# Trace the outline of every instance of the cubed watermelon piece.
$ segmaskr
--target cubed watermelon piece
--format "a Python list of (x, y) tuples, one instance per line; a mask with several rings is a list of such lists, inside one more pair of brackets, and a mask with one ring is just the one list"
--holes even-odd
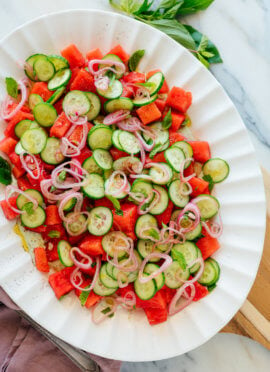
[(173, 87), (169, 93), (167, 99), (167, 105), (183, 113), (187, 111), (190, 106), (192, 102), (192, 96), (191, 92), (187, 92), (183, 89), (179, 87)]
[(79, 50), (75, 44), (71, 44), (65, 48), (61, 51), (61, 55), (68, 60), (69, 64), (71, 68), (84, 66), (85, 60), (82, 54)]

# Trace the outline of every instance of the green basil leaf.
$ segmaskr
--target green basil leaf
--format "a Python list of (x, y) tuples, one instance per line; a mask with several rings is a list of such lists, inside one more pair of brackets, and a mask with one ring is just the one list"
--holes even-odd
[(145, 50), (141, 49), (134, 52), (131, 56), (128, 62), (128, 66), (130, 71), (136, 71), (136, 70), (138, 66), (140, 61), (144, 55), (145, 54)]
[(145, 21), (145, 22), (154, 27), (165, 33), (170, 37), (188, 49), (192, 50), (196, 49), (196, 45), (190, 33), (186, 27), (176, 20), (174, 18), (173, 20), (169, 19), (159, 19), (161, 20)]
[(209, 191), (213, 191), (212, 190), (214, 186), (214, 182), (211, 176), (212, 175), (205, 175), (203, 176), (203, 180), (204, 180), (209, 183), (209, 187), (208, 185)]
[(101, 311), (103, 314), (106, 314), (110, 312), (111, 310), (111, 308), (109, 307), (106, 308)]
[(210, 65), (208, 61), (199, 53), (197, 54), (196, 55), (196, 56), (203, 65), (208, 69), (209, 69)]
[(190, 118), (186, 118), (181, 125), (181, 129), (182, 128), (186, 126), (191, 124), (191, 122)]
[(82, 306), (84, 306), (90, 293), (90, 291), (82, 291), (79, 297), (80, 301)]
[(7, 160), (0, 156), (0, 167), (1, 169), (5, 169), (11, 171), (11, 169), (10, 165)]
[(178, 15), (185, 15), (195, 13), (199, 11), (204, 10), (210, 6), (213, 2), (215, 0), (184, 0), (184, 2), (178, 12)]
[(48, 234), (49, 237), (52, 238), (60, 238), (60, 234), (61, 235), (59, 231), (57, 230), (51, 230)]
[(170, 8), (166, 10), (162, 16), (163, 19), (174, 19), (176, 17), (180, 7), (181, 7), (182, 3), (182, 2), (179, 3)]
[(171, 253), (173, 260), (176, 260), (179, 264), (183, 270), (186, 270), (187, 265), (186, 262), (184, 255), (180, 252), (179, 252), (175, 249), (173, 248), (171, 252)]
[(146, 234), (149, 236), (150, 236), (155, 239), (159, 240), (160, 237), (158, 232), (153, 228), (148, 229), (150, 230), (146, 230)]
[(11, 171), (5, 168), (0, 168), (0, 183), (4, 184), (5, 185), (10, 185), (12, 181)]
[(164, 118), (162, 122), (162, 128), (165, 129), (169, 129), (171, 127), (172, 123), (172, 120), (171, 107), (168, 112)]
[[(179, 0), (162, 0), (159, 5), (159, 8), (168, 9), (174, 7), (178, 1)], [(182, 4), (183, 2), (183, 0), (179, 2)]]
[(164, 151), (169, 147), (169, 139), (166, 143), (162, 144), (158, 144), (154, 146), (153, 150), (149, 153), (149, 157), (152, 159), (157, 153)]
[(147, 88), (151, 88), (155, 87), (156, 84), (152, 82), (146, 82), (144, 83), (137, 83), (137, 85), (143, 86)]
[(16, 80), (11, 77), (6, 77), (5, 81), (6, 85), (6, 88), (8, 95), (16, 99), (18, 96), (18, 85), (16, 81)]
[(66, 177), (67, 176), (66, 171), (62, 171), (59, 175), (58, 177), (60, 181), (65, 181)]
[(123, 216), (123, 210), (119, 209), (116, 209), (115, 212), (117, 215), (122, 216)]
[(33, 203), (31, 202), (29, 202), (25, 204), (22, 208), (22, 210), (27, 211), (25, 212), (29, 215), (32, 215), (34, 211), (33, 208)]
[[(216, 63), (221, 63), (223, 62), (219, 52), (217, 48), (212, 42), (212, 41), (208, 39), (208, 41), (207, 46), (204, 48), (203, 53), (207, 52), (212, 54), (212, 56), (211, 57), (203, 56), (203, 54), (202, 53), (198, 54), (197, 58), (203, 63), (204, 63), (203, 59), (207, 61), (209, 64)], [(202, 39), (203, 38), (203, 34), (198, 31), (191, 26), (187, 25), (185, 25), (185, 27), (189, 32), (193, 39), (195, 43), (195, 48), (197, 51), (199, 47)]]
[(107, 199), (109, 199), (112, 203), (114, 207), (116, 210), (120, 210), (121, 208), (121, 206), (119, 200), (114, 197), (110, 195), (106, 195)]

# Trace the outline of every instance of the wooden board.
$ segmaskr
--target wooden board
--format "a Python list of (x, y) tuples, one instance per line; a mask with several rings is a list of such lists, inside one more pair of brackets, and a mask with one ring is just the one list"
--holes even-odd
[(242, 307), (234, 317), (221, 331), (222, 332), (233, 333), (246, 336), (258, 342), (270, 350), (270, 174), (263, 170), (262, 169), (264, 180), (267, 203), (267, 224), (263, 254), (256, 279), (247, 299)]

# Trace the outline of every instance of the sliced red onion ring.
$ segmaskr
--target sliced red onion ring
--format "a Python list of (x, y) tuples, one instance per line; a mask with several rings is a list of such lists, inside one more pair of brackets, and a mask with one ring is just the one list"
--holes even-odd
[[(60, 149), (63, 155), (68, 157), (72, 157), (80, 155), (81, 151), (81, 149), (85, 147), (88, 133), (88, 124), (84, 122), (85, 123), (79, 124), (73, 124), (72, 126), (66, 135), (61, 140), (61, 142)], [(83, 128), (82, 137), (79, 142), (78, 145), (75, 145), (67, 138), (73, 133), (74, 129), (75, 131), (76, 125), (82, 125)]]
[(127, 310), (133, 310), (136, 305), (136, 296), (134, 292), (130, 291), (126, 293), (124, 297), (117, 297), (116, 300), (119, 304)]
[(180, 174), (180, 181), (184, 183), (188, 182), (191, 179), (195, 176), (197, 175), (194, 172), (192, 175), (185, 177), (184, 176), (184, 168), (187, 162), (188, 163), (194, 161), (194, 159), (192, 158), (187, 158), (181, 162), (180, 165), (179, 176)]
[(118, 110), (120, 111), (116, 111), (106, 116), (103, 120), (103, 124), (106, 125), (112, 125), (120, 122), (125, 119), (130, 115), (130, 111), (128, 110)]
[(108, 76), (104, 76), (100, 75), (102, 76), (97, 76), (95, 77), (95, 81), (94, 83), (96, 88), (102, 90), (106, 90), (108, 89), (110, 84), (110, 80)]
[(118, 127), (123, 130), (126, 131), (131, 132), (135, 132), (139, 130), (141, 130), (141, 126), (143, 125), (139, 119), (135, 117), (129, 117), (117, 123)]
[(119, 69), (119, 73), (123, 74), (126, 70), (124, 63), (108, 59), (96, 59), (89, 61), (88, 66), (88, 67), (91, 74), (96, 75), (100, 74), (100, 70), (95, 71), (94, 66), (97, 65), (101, 64), (102, 65), (106, 65), (110, 67), (111, 66), (115, 66), (121, 69), (121, 72)]
[[(223, 230), (223, 226), (221, 217), (220, 213), (218, 213), (219, 223), (215, 222), (210, 222), (209, 221), (207, 222), (203, 221), (202, 220), (202, 225), (210, 236), (213, 238), (219, 238), (222, 234)], [(208, 223), (209, 222), (210, 223), (210, 227)]]
[[(129, 184), (126, 175), (123, 171), (114, 171), (108, 180), (105, 189), (105, 194), (114, 196), (115, 197), (123, 193), (124, 192), (129, 192)], [(112, 185), (115, 184), (120, 187), (118, 188), (114, 191), (110, 191), (111, 187), (116, 188)]]
[[(181, 311), (186, 307), (192, 302), (195, 295), (195, 288), (194, 284), (190, 283), (186, 283), (178, 289), (175, 295), (172, 299), (169, 305), (169, 310), (168, 308), (169, 315), (173, 315)], [(187, 287), (191, 289), (191, 293), (189, 297), (186, 291)], [(183, 296), (187, 297), (184, 300)]]
[(74, 187), (73, 190), (69, 190), (62, 193), (57, 193), (57, 191), (53, 192), (50, 192), (49, 190), (53, 185), (52, 179), (45, 179), (47, 180), (42, 180), (40, 183), (41, 190), (43, 195), (51, 202), (55, 202), (61, 200), (66, 196), (67, 196), (72, 192), (78, 191), (81, 188), (77, 187)]
[(5, 190), (5, 199), (10, 209), (19, 214), (24, 214), (27, 212), (18, 209), (12, 206), (9, 201), (10, 195), (12, 195), (14, 193), (20, 194), (22, 195), (30, 201), (28, 202), (32, 202), (33, 203), (33, 207), (34, 209), (38, 207), (38, 203), (37, 200), (32, 197), (28, 194), (21, 190), (15, 186), (11, 185), (8, 185)]
[(139, 132), (135, 132), (135, 136), (136, 136), (139, 142), (144, 149), (144, 150), (148, 151), (148, 152), (152, 150), (155, 144), (154, 140), (153, 143), (150, 145), (146, 143), (142, 137)]
[[(164, 271), (170, 266), (173, 261), (171, 257), (170, 256), (163, 253), (155, 252), (153, 252), (148, 255), (143, 261), (140, 267), (140, 268), (138, 276), (140, 282), (142, 283), (146, 283), (148, 282), (159, 275), (160, 273)], [(153, 258), (157, 258), (164, 259), (164, 263), (160, 266), (160, 268), (151, 274), (146, 276), (143, 276), (143, 274), (145, 266), (149, 261), (149, 260)]]
[[(81, 269), (90, 269), (91, 266), (93, 262), (93, 260), (86, 254), (80, 249), (77, 247), (73, 247), (70, 251), (70, 256), (76, 267), (80, 268)], [(76, 258), (76, 254), (83, 258), (83, 261), (80, 261)]]
[(79, 125), (83, 125), (87, 123), (87, 116), (83, 116), (75, 115), (66, 114), (69, 121), (76, 126)]
[[(91, 284), (89, 288), (88, 286), (85, 288), (80, 286), (83, 282), (82, 273), (80, 272), (80, 268), (78, 267), (73, 271), (70, 277), (70, 281), (72, 285), (76, 288), (81, 291), (91, 291), (94, 287), (99, 275), (101, 263), (100, 257), (99, 256), (96, 260), (96, 268), (94, 276)], [(79, 283), (76, 283), (76, 279), (79, 279)]]
[[(35, 179), (39, 179), (41, 175), (41, 169), (40, 164), (38, 160), (35, 156), (30, 153), (26, 151), (23, 151), (25, 152), (20, 154), (20, 159), (23, 167), (30, 176), (31, 178)], [(37, 171), (35, 175), (32, 170), (31, 170), (24, 157), (25, 155), (29, 156), (31, 160), (30, 160), (34, 165), (35, 163), (35, 170)]]
[[(117, 304), (116, 300), (112, 297), (106, 297), (101, 299), (93, 308), (92, 313), (92, 319), (93, 323), (98, 324), (99, 324), (111, 315), (113, 315), (115, 312), (117, 308)], [(104, 310), (109, 308), (110, 310), (104, 314)]]
[[(185, 207), (179, 214), (177, 220), (177, 224), (179, 227), (181, 232), (184, 233), (188, 233), (188, 232), (193, 230), (197, 227), (200, 222), (200, 211), (196, 204), (190, 203), (188, 203)], [(186, 228), (181, 228), (181, 221), (184, 216), (187, 212), (192, 212), (195, 217), (195, 219), (190, 227)]]
[(15, 115), (22, 107), (25, 103), (27, 99), (28, 92), (27, 91), (26, 83), (25, 79), (22, 79), (18, 81), (18, 88), (20, 89), (21, 95), (21, 99), (19, 103), (14, 110), (8, 113), (7, 114), (8, 108), (8, 107), (11, 101), (9, 97), (7, 97), (2, 104), (1, 107), (0, 115), (3, 120), (7, 120), (10, 119), (15, 116)]

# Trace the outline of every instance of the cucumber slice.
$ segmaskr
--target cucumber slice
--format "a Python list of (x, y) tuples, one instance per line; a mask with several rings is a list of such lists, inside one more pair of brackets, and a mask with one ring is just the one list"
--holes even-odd
[[(137, 243), (137, 249), (140, 255), (143, 259), (147, 257), (150, 254), (156, 252), (160, 252), (158, 249), (154, 248), (155, 243), (149, 240), (139, 239)], [(149, 259), (149, 262), (157, 262), (161, 259), (157, 257), (152, 257), (154, 258)]]
[(219, 265), (218, 264), (215, 260), (211, 259), (207, 259), (204, 263), (204, 270), (198, 282), (203, 285), (209, 286), (213, 285), (218, 281), (220, 273)]
[(40, 155), (42, 160), (46, 163), (49, 164), (54, 165), (59, 164), (64, 161), (65, 158), (61, 151), (60, 146), (61, 143), (59, 138), (53, 137), (49, 137), (47, 140), (45, 148), (42, 151)]
[[(159, 185), (164, 185), (170, 182), (173, 176), (172, 168), (165, 163), (161, 162), (157, 164), (162, 164), (162, 166), (166, 169), (166, 173), (162, 169), (158, 166), (152, 166), (150, 169), (149, 174), (152, 178), (153, 182)], [(167, 172), (169, 174), (169, 178), (166, 178), (166, 174)]]
[(183, 151), (180, 148), (176, 147), (172, 146), (174, 147), (171, 147), (164, 152), (165, 159), (175, 172), (179, 172), (181, 163), (185, 160), (185, 155)]
[(101, 175), (103, 174), (103, 173), (102, 169), (98, 166), (93, 157), (94, 156), (91, 156), (84, 160), (84, 162), (82, 164), (82, 168), (84, 168), (89, 174), (94, 173)]
[(137, 270), (130, 272), (125, 271), (126, 267), (127, 269), (133, 264), (131, 261), (126, 264), (124, 263), (128, 261), (128, 259), (125, 259), (121, 260), (121, 265), (123, 265), (123, 269), (122, 270), (115, 267), (113, 267), (113, 276), (116, 281), (118, 278), (124, 283), (129, 283), (134, 282), (137, 278), (138, 274), (138, 270)]
[(111, 113), (120, 110), (127, 110), (132, 111), (132, 110), (134, 106), (132, 100), (128, 98), (124, 97), (120, 97), (120, 98), (110, 100), (106, 102), (105, 101), (104, 108), (107, 113)]
[[(87, 95), (84, 92), (76, 90), (73, 90), (66, 94), (62, 104), (64, 112), (68, 115), (80, 115), (78, 116), (86, 115), (89, 111), (91, 107), (91, 105)], [(57, 88), (59, 87), (58, 85)]]
[[(157, 291), (161, 289), (164, 286), (165, 282), (165, 276), (163, 272), (154, 278), (154, 279), (156, 283)], [(159, 269), (160, 268), (158, 265), (151, 263), (147, 264), (146, 264), (144, 269), (144, 273), (149, 274), (149, 275), (153, 273)]]
[[(183, 208), (188, 204), (189, 200), (189, 195), (182, 195), (180, 191), (181, 191), (181, 184), (180, 180), (175, 180), (170, 184), (169, 188), (168, 193), (169, 191), (169, 196), (172, 202), (178, 207)], [(183, 187), (183, 188), (186, 192), (188, 189), (186, 185), (186, 183)]]
[(45, 59), (42, 57), (36, 59), (33, 66), (34, 70), (34, 72), (39, 81), (43, 81), (45, 82), (49, 80), (54, 76), (55, 72), (54, 66), (47, 58)]
[(119, 134), (119, 141), (121, 148), (122, 146), (123, 151), (133, 155), (139, 153), (140, 151), (140, 145), (135, 135), (129, 132), (121, 131)]
[(151, 96), (157, 93), (161, 88), (164, 82), (165, 78), (162, 72), (158, 72), (153, 75), (147, 80), (148, 83), (152, 83), (152, 86), (149, 88), (148, 89), (150, 93)]
[[(87, 230), (86, 219), (85, 215), (81, 214), (79, 216), (77, 215), (68, 225), (70, 231), (76, 236), (81, 234)], [(71, 217), (75, 212), (69, 212), (66, 217)], [(85, 229), (82, 231), (81, 232), (82, 226), (85, 226)], [(66, 223), (64, 223), (65, 229), (66, 227)]]
[(149, 98), (150, 97), (137, 98), (133, 99), (133, 104), (138, 107), (147, 105), (153, 102), (157, 99), (157, 94), (154, 95)]
[(33, 93), (31, 94), (30, 94), (28, 99), (29, 107), (32, 111), (33, 110), (35, 106), (39, 103), (40, 103), (44, 102), (41, 96), (37, 94)]
[(108, 170), (112, 168), (113, 163), (113, 159), (111, 155), (107, 150), (101, 149), (95, 149), (93, 152), (93, 158), (98, 166), (102, 169), (104, 170)]
[[(175, 147), (180, 148), (183, 152), (185, 156), (185, 158), (193, 158), (193, 150), (190, 144), (185, 141), (179, 141), (175, 143), (174, 142), (173, 147)], [(184, 169), (185, 169), (189, 167), (191, 163), (191, 160), (190, 162), (186, 162), (185, 165)]]
[(119, 80), (116, 80), (112, 81), (107, 90), (99, 89), (98, 87), (97, 92), (100, 96), (101, 96), (108, 99), (113, 99), (118, 98), (121, 96), (123, 89), (123, 87), (120, 81)]
[(92, 209), (89, 216), (88, 225), (88, 231), (92, 234), (96, 236), (100, 236), (104, 235), (108, 233), (112, 226), (113, 220), (113, 216), (112, 212), (109, 208), (105, 207), (97, 207)]
[(39, 128), (39, 126), (36, 122), (29, 120), (21, 120), (20, 122), (16, 124), (15, 129), (15, 133), (18, 138), (21, 138), (25, 131), (29, 129)]
[(26, 60), (26, 66), (24, 70), (25, 73), (30, 80), (35, 81), (36, 81), (36, 77), (35, 72), (33, 67), (36, 60), (43, 58), (45, 60), (47, 60), (47, 56), (43, 54), (36, 54), (29, 56)]
[(31, 214), (26, 214), (28, 213), (22, 214), (20, 216), (21, 222), (23, 226), (25, 226), (29, 228), (35, 228), (40, 226), (44, 224), (46, 219), (46, 214), (43, 208), (39, 206), (35, 209), (33, 209)]
[(164, 212), (167, 208), (168, 207), (169, 199), (167, 191), (162, 187), (157, 185), (156, 185), (152, 188), (159, 192), (160, 196), (160, 198), (159, 202), (148, 212), (154, 215), (159, 215)]
[(51, 63), (53, 63), (55, 70), (56, 71), (63, 70), (61, 69), (69, 68), (69, 62), (63, 57), (59, 55), (50, 55), (47, 57)]
[[(173, 246), (173, 249), (180, 253), (184, 256), (187, 266), (188, 266), (198, 258), (201, 257), (201, 252), (195, 243), (187, 241), (183, 244), (177, 244)], [(194, 273), (200, 268), (200, 264), (198, 263), (189, 268), (190, 272), (190, 273)]]
[(99, 149), (97, 148), (108, 150), (112, 145), (112, 139), (113, 131), (108, 126), (102, 125), (97, 125), (90, 130), (88, 136), (88, 145), (92, 150)]
[(200, 211), (201, 217), (201, 219), (205, 219), (203, 220), (209, 219), (213, 217), (218, 213), (220, 206), (219, 202), (218, 201), (214, 196), (206, 194), (201, 194), (199, 197), (199, 198), (203, 197), (202, 200), (196, 201), (195, 199), (195, 203), (198, 207)]
[(117, 288), (108, 288), (103, 285), (100, 279), (101, 278), (98, 278), (94, 286), (93, 291), (96, 294), (103, 297), (104, 296), (109, 296), (116, 292)]
[(126, 251), (118, 248), (122, 245), (124, 247), (125, 247), (125, 243), (126, 235), (123, 233), (119, 231), (114, 231), (106, 234), (102, 239), (102, 246), (104, 250), (108, 255), (112, 257), (116, 254), (117, 254), (118, 260), (122, 258), (126, 255)]
[(77, 200), (76, 198), (71, 198), (73, 199), (68, 200), (68, 202), (66, 202), (63, 208), (63, 211), (68, 212), (66, 211), (71, 211), (76, 204)]
[[(131, 192), (135, 194), (138, 194), (139, 197), (141, 193), (146, 199), (152, 192), (152, 187), (153, 189), (152, 183), (140, 179), (136, 179), (133, 183), (131, 188)], [(135, 204), (139, 204), (137, 201), (130, 196), (130, 200), (134, 202)], [(151, 203), (154, 197), (154, 194), (153, 197), (149, 202), (148, 205)]]
[(113, 130), (112, 138), (112, 142), (113, 144), (118, 150), (123, 151), (123, 149), (119, 141), (119, 136), (122, 131), (123, 130), (115, 130), (114, 132)]
[(82, 190), (84, 194), (90, 198), (95, 199), (100, 199), (104, 197), (105, 195), (104, 185), (104, 181), (102, 177), (98, 174), (93, 173), (88, 175), (87, 174), (86, 179), (87, 181), (85, 186), (82, 186)]
[(42, 129), (41, 128), (38, 128), (34, 129), (29, 129), (25, 131), (21, 138), (20, 142), (22, 146), (26, 151), (31, 153), (32, 154), (39, 154), (45, 148), (47, 140), (47, 136), (46, 132)]
[(112, 278), (112, 279), (117, 280), (117, 278), (113, 276), (113, 274), (114, 266), (109, 262), (107, 262), (106, 269), (107, 274)]
[(178, 262), (179, 261), (173, 261), (171, 265), (164, 271), (165, 277), (165, 283), (167, 287), (174, 289), (176, 289), (180, 287), (185, 283), (182, 282), (189, 279), (190, 273), (188, 269), (183, 269)]
[[(107, 54), (101, 59), (106, 60), (112, 60), (114, 61), (123, 63), (123, 62), (117, 55), (113, 54)], [(115, 69), (117, 71), (116, 76), (115, 74), (116, 79), (120, 79), (123, 75), (121, 68), (119, 68), (119, 66), (112, 65), (111, 67)], [(97, 67), (100, 69), (101, 69), (108, 66), (109, 65), (103, 64), (101, 64)]]
[(131, 173), (131, 171), (138, 173), (137, 170), (140, 169), (141, 169), (141, 164), (140, 159), (130, 156), (125, 156), (127, 157), (122, 157), (114, 161), (113, 165), (113, 169), (117, 171), (122, 171), (126, 173), (127, 174)]
[(71, 77), (71, 70), (67, 68), (67, 69), (60, 70), (57, 72), (55, 74), (52, 78), (48, 83), (48, 89), (52, 91), (65, 86), (67, 85)]
[(21, 142), (20, 140), (16, 145), (15, 148), (15, 152), (18, 156), (19, 155), (23, 153), (25, 153), (25, 149), (22, 147)]
[(67, 241), (63, 240), (62, 240), (58, 242), (57, 248), (59, 259), (64, 266), (68, 267), (72, 267), (74, 264), (71, 258), (70, 257), (70, 251), (72, 247), (71, 246)]
[(46, 102), (48, 103), (53, 104), (63, 95), (65, 91), (65, 87), (62, 87), (58, 88)]
[[(36, 200), (37, 200), (39, 206), (42, 206), (44, 202), (44, 200), (42, 194), (38, 191), (34, 189), (27, 189), (29, 190), (25, 190), (24, 192)], [(21, 194), (17, 197), (16, 202), (16, 204), (18, 208), (18, 209), (22, 210), (25, 204), (30, 202), (30, 200), (22, 194)]]
[(46, 102), (44, 102), (36, 105), (33, 110), (34, 117), (35, 119), (41, 126), (46, 127), (51, 127), (54, 123), (57, 117), (57, 112), (55, 108), (50, 104)]
[(134, 283), (134, 288), (137, 295), (141, 300), (148, 300), (152, 298), (155, 294), (157, 290), (156, 281), (154, 280), (153, 279), (145, 283), (141, 283), (139, 280), (139, 278), (137, 278)]
[(100, 280), (103, 285), (107, 288), (117, 289), (118, 288), (118, 284), (117, 280), (114, 279), (108, 275), (107, 270), (107, 263), (106, 263), (102, 265), (99, 275)]
[(202, 231), (202, 225), (203, 224), (199, 223), (194, 230), (191, 231), (185, 234), (186, 240), (190, 240), (191, 241), (196, 239), (201, 235)]
[[(139, 217), (136, 222), (135, 228), (135, 232), (136, 236), (140, 239), (146, 239), (151, 236), (152, 231), (151, 230), (158, 227), (158, 225), (157, 221), (155, 217), (149, 214), (144, 214), (146, 215), (139, 216)], [(146, 229), (142, 232), (141, 231), (142, 229)]]
[[(118, 180), (115, 180), (115, 182), (111, 183), (110, 187), (108, 187), (108, 180), (106, 180), (105, 183), (105, 189), (107, 189), (106, 195), (110, 195), (116, 198), (117, 199), (122, 199), (124, 198), (129, 194), (125, 191), (121, 192), (119, 195), (115, 196), (114, 195), (115, 192), (119, 190)], [(120, 177), (119, 178), (120, 180)], [(121, 183), (122, 185), (122, 182)]]
[(204, 175), (210, 175), (214, 183), (219, 183), (223, 181), (228, 177), (230, 170), (228, 163), (224, 160), (219, 158), (212, 158), (204, 163), (202, 170), (203, 170)]
[[(154, 132), (155, 136), (155, 148), (158, 146), (160, 146), (160, 151), (163, 151), (167, 148), (164, 148), (160, 145), (165, 145), (165, 144), (169, 146), (169, 142), (168, 144), (169, 138), (169, 132), (168, 130), (163, 128), (161, 122), (158, 122), (147, 126), (150, 130)], [(143, 132), (143, 136), (146, 142), (150, 144), (153, 143), (153, 140)]]
[(89, 100), (91, 105), (90, 109), (87, 114), (87, 118), (89, 122), (90, 121), (94, 119), (99, 115), (101, 108), (101, 103), (99, 97), (95, 94), (91, 92), (85, 92)]

